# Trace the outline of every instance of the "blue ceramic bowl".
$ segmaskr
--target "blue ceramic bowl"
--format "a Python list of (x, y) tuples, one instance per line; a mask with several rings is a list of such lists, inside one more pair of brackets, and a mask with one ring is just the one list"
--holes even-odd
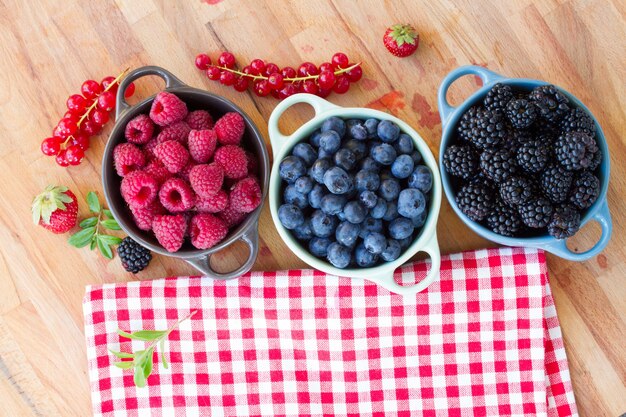
[[(439, 162), (443, 189), (450, 204), (459, 217), (474, 231), (481, 236), (496, 243), (508, 246), (518, 246), (540, 248), (566, 259), (578, 261), (584, 261), (600, 253), (608, 244), (612, 231), (612, 223), (607, 201), (607, 194), (610, 171), (609, 151), (603, 132), (596, 119), (581, 101), (560, 87), (559, 90), (567, 96), (570, 101), (587, 112), (593, 119), (596, 126), (596, 138), (603, 155), (602, 162), (599, 168), (600, 192), (598, 199), (592, 206), (582, 213), (581, 226), (592, 220), (598, 221), (602, 229), (602, 234), (598, 242), (590, 249), (581, 253), (571, 251), (566, 244), (566, 240), (559, 240), (547, 234), (542, 236), (523, 238), (515, 238), (502, 236), (491, 231), (482, 225), (468, 218), (458, 207), (455, 200), (456, 193), (451, 184), (451, 179), (445, 170), (442, 159), (445, 150), (454, 140), (457, 125), (462, 115), (471, 107), (481, 102), (486, 94), (494, 84), (499, 83), (509, 85), (514, 88), (531, 91), (534, 87), (549, 84), (543, 81), (530, 79), (508, 78), (478, 66), (462, 66), (452, 71), (443, 79), (438, 92), (438, 105), (442, 123), (442, 138), (440, 148)], [(453, 82), (464, 75), (474, 75), (480, 77), (483, 82), (483, 86), (457, 107), (451, 106), (446, 100), (447, 91)]]

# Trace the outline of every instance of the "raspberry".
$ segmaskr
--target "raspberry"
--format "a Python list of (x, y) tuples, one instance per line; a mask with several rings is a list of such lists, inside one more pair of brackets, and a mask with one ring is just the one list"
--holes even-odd
[(195, 207), (198, 212), (214, 213), (218, 213), (224, 210), (228, 204), (229, 200), (228, 194), (223, 190), (219, 190), (216, 194), (208, 198), (196, 197), (196, 202)]
[(154, 159), (147, 164), (143, 170), (144, 171), (156, 179), (159, 185), (160, 185), (173, 175), (173, 174), (168, 171), (159, 159)]
[(185, 119), (185, 121), (191, 129), (196, 130), (202, 130), (211, 129), (214, 124), (212, 116), (207, 111), (201, 110), (197, 110), (189, 113)]
[(191, 130), (188, 139), (188, 146), (191, 157), (198, 163), (207, 163), (213, 155), (215, 151), (217, 143), (217, 138), (216, 133), (212, 130)]
[(156, 179), (147, 173), (142, 171), (134, 171), (123, 177), (121, 184), (121, 194), (125, 201), (132, 207), (146, 207), (155, 200), (158, 192), (158, 184)]
[(238, 179), (246, 177), (248, 172), (247, 167), (248, 163), (245, 152), (242, 148), (232, 145), (228, 145), (218, 148), (214, 155), (214, 159), (224, 170), (224, 174), (227, 178)]
[(152, 159), (156, 157), (154, 151), (154, 150), (159, 143), (160, 145), (160, 143), (157, 139), (157, 137), (153, 137), (148, 143), (144, 145), (142, 149), (148, 159)]
[(208, 249), (214, 246), (222, 240), (228, 233), (228, 229), (223, 220), (208, 213), (201, 213), (193, 217), (190, 223), (190, 233), (192, 245), (199, 249)]
[(252, 177), (249, 177), (241, 180), (232, 187), (230, 194), (230, 203), (232, 207), (238, 211), (245, 213), (249, 213), (258, 207), (262, 200), (262, 195), (260, 187), (256, 179)]
[(245, 129), (245, 124), (242, 116), (236, 112), (229, 112), (220, 118), (215, 124), (214, 130), (220, 143), (224, 145), (239, 145)]
[(146, 207), (130, 207), (135, 223), (140, 230), (148, 231), (152, 229), (152, 223), (156, 215), (160, 215), (165, 214), (165, 210), (159, 202), (155, 200)]
[(176, 173), (183, 169), (189, 160), (189, 154), (186, 148), (179, 142), (171, 140), (158, 144), (154, 149), (154, 155), (161, 161), (168, 171), (172, 173)]
[(159, 200), (164, 207), (169, 211), (174, 213), (187, 211), (193, 207), (195, 203), (195, 196), (191, 188), (187, 182), (180, 178), (170, 178), (162, 185), (159, 191)]
[(133, 171), (145, 166), (146, 162), (145, 156), (141, 149), (134, 145), (129, 143), (121, 143), (116, 146), (113, 153), (115, 169), (118, 175), (122, 177)]
[(253, 153), (249, 151), (245, 151), (247, 160), (247, 165), (248, 173), (250, 174), (254, 174), (256, 175), (258, 171), (258, 162), (257, 158)]
[(248, 214), (237, 211), (230, 203), (219, 213), (219, 217), (223, 220), (227, 227), (230, 228), (240, 224), (246, 217)]
[(191, 129), (186, 122), (181, 121), (170, 125), (164, 128), (158, 135), (156, 139), (158, 143), (162, 143), (168, 140), (174, 140), (180, 142), (184, 144), (187, 143), (187, 138)]
[(210, 164), (203, 164), (194, 166), (189, 173), (189, 180), (194, 191), (202, 198), (207, 198), (216, 194), (222, 187), (224, 176), (224, 172), (220, 166), (214, 163)]
[(175, 95), (168, 92), (159, 92), (153, 102), (150, 111), (150, 117), (158, 126), (166, 126), (183, 120), (187, 114), (187, 109), (186, 104)]
[(187, 220), (183, 214), (179, 214), (175, 215), (156, 215), (152, 224), (152, 229), (159, 243), (169, 252), (176, 252), (183, 244), (187, 227)]
[(190, 160), (180, 172), (178, 172), (178, 176), (184, 179), (189, 182), (189, 174), (192, 168), (197, 165), (193, 160)]
[(134, 118), (126, 125), (125, 130), (125, 137), (129, 142), (137, 144), (145, 144), (151, 140), (154, 130), (154, 125), (152, 121), (146, 114), (141, 114)]

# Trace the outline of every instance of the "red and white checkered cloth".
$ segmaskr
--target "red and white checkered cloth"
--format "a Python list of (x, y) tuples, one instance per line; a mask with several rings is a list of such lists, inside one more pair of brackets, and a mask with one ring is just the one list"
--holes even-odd
[[(369, 282), (331, 276), (315, 271), (255, 272), (227, 283), (194, 277), (89, 286), (84, 301), (85, 325), (94, 414), (98, 416), (331, 416), (458, 416), (533, 415), (566, 416), (577, 414), (561, 333), (549, 287), (544, 253), (533, 249), (505, 248), (468, 252), (442, 257), (441, 279), (416, 296), (402, 297)], [(171, 364), (170, 369), (156, 368), (145, 389), (134, 388), (132, 372), (111, 366), (116, 358), (106, 350), (142, 350), (144, 342), (124, 341), (115, 333), (118, 327), (124, 330), (164, 329), (193, 310), (199, 312), (170, 335), (166, 348)], [(421, 262), (403, 267), (397, 274), (422, 276), (429, 265)]]

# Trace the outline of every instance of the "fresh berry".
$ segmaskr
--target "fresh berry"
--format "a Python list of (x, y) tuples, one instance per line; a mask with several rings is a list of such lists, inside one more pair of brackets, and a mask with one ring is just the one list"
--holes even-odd
[(247, 218), (247, 214), (238, 211), (233, 207), (229, 203), (218, 215), (220, 219), (222, 219), (227, 227), (231, 228), (238, 225), (243, 222), (243, 220)]
[(497, 146), (504, 141), (507, 135), (507, 129), (504, 117), (501, 113), (484, 110), (484, 111), (479, 112), (476, 122), (476, 126), (471, 132), (469, 139), (473, 145), (480, 149), (484, 149)]
[(184, 179), (172, 177), (165, 181), (162, 185), (159, 191), (159, 200), (163, 206), (170, 212), (175, 213), (184, 212), (190, 210), (195, 204), (195, 196), (189, 184)]
[(262, 192), (257, 180), (252, 177), (248, 177), (237, 182), (231, 189), (229, 197), (230, 199), (230, 203), (234, 209), (244, 213), (249, 213), (255, 209), (261, 204), (262, 198)]
[(214, 124), (213, 119), (209, 112), (202, 110), (196, 110), (188, 113), (187, 117), (184, 120), (191, 129), (196, 130), (202, 130), (211, 129)]
[(136, 146), (130, 143), (122, 143), (117, 145), (114, 149), (113, 157), (116, 171), (119, 176), (124, 177), (129, 173), (145, 166), (146, 164), (146, 159), (144, 153)]
[(334, 234), (338, 221), (336, 216), (329, 215), (325, 213), (320, 210), (315, 210), (311, 216), (311, 225), (314, 235), (320, 237), (328, 237)]
[(191, 129), (187, 123), (183, 121), (179, 121), (163, 128), (157, 137), (157, 142), (162, 143), (169, 140), (174, 140), (186, 144), (188, 139), (189, 134)]
[(404, 239), (410, 237), (413, 233), (414, 229), (413, 222), (409, 219), (402, 217), (398, 217), (390, 222), (388, 228), (390, 238), (391, 237), (394, 239)]
[(418, 165), (411, 174), (408, 179), (408, 186), (419, 190), (425, 194), (431, 190), (433, 182), (433, 176), (431, 170), (425, 165)]
[(153, 159), (143, 168), (143, 172), (144, 171), (153, 177), (157, 180), (158, 184), (161, 184), (174, 175), (168, 171), (161, 162), (157, 159)]
[(510, 86), (499, 83), (496, 83), (486, 95), (483, 101), (485, 108), (490, 111), (495, 111), (504, 112), (508, 103), (515, 98)]
[(187, 228), (187, 220), (183, 214), (177, 214), (175, 215), (156, 215), (153, 221), (152, 229), (159, 243), (169, 252), (176, 252), (181, 248), (184, 242), (185, 235)]
[(519, 215), (517, 211), (509, 206), (498, 201), (491, 212), (487, 215), (486, 220), (487, 225), (493, 232), (503, 236), (507, 236), (512, 237), (517, 235), (520, 231), (522, 227), (522, 223)]
[(311, 166), (315, 162), (317, 158), (317, 154), (311, 145), (307, 143), (298, 143), (294, 148), (291, 155), (301, 158), (304, 162), (306, 166)]
[(338, 268), (346, 268), (350, 264), (351, 258), (351, 253), (350, 249), (336, 242), (332, 242), (327, 249), (327, 260), (334, 266)]
[(337, 133), (341, 139), (345, 135), (346, 129), (346, 124), (344, 120), (335, 116), (333, 116), (328, 118), (322, 123), (321, 130), (322, 133), (331, 130)]
[(556, 203), (562, 203), (567, 199), (573, 180), (574, 175), (571, 171), (567, 171), (564, 167), (559, 164), (554, 164), (545, 169), (541, 174), (539, 183), (542, 191), (546, 197), (548, 197), (551, 202)]
[(472, 107), (462, 115), (457, 127), (457, 131), (459, 138), (463, 141), (471, 142), (472, 137), (476, 136), (480, 117), (483, 111), (481, 108), (474, 106), (476, 107)]
[(152, 255), (150, 251), (142, 246), (131, 238), (127, 236), (122, 241), (117, 248), (117, 251), (124, 269), (129, 272), (135, 274), (146, 268), (152, 259)]
[(322, 132), (319, 139), (320, 141), (320, 148), (327, 152), (332, 153), (336, 152), (339, 148), (341, 144), (341, 137), (336, 131), (332, 130), (328, 130)]
[(350, 222), (355, 224), (359, 224), (363, 222), (367, 216), (368, 212), (367, 208), (363, 205), (357, 200), (352, 200), (345, 204), (343, 211), (344, 216), (346, 220)]
[(146, 207), (156, 199), (158, 191), (158, 183), (156, 179), (145, 172), (141, 171), (132, 171), (123, 178), (121, 184), (121, 194), (125, 201), (132, 207)]
[(477, 174), (479, 166), (478, 155), (471, 146), (465, 145), (451, 145), (444, 151), (443, 163), (446, 170), (449, 174), (460, 178), (464, 180), (470, 179)]
[(370, 156), (377, 162), (382, 165), (391, 165), (395, 160), (397, 156), (397, 153), (394, 147), (389, 144), (385, 143), (381, 143), (380, 145), (377, 145), (370, 148)]
[(102, 126), (107, 123), (110, 119), (109, 113), (106, 111), (99, 109), (94, 109), (92, 115), (91, 113), (90, 119), (96, 124)]
[(528, 173), (532, 173), (534, 174), (542, 171), (548, 163), (551, 157), (551, 150), (549, 145), (540, 140), (536, 140), (522, 144), (517, 150), (517, 162), (520, 168)]
[(522, 222), (527, 226), (531, 228), (542, 228), (548, 225), (552, 216), (553, 207), (549, 200), (543, 197), (534, 197), (518, 207)]
[[(288, 229), (294, 229), (304, 223), (304, 216), (301, 210), (296, 206), (292, 204), (284, 204), (279, 207), (278, 214), (279, 220), (284, 227)], [(329, 233), (326, 237), (331, 235)]]
[(190, 233), (192, 245), (198, 249), (208, 249), (219, 243), (228, 233), (228, 228), (223, 220), (211, 214), (205, 213), (200, 213), (193, 217), (190, 223)]
[(218, 59), (218, 64), (221, 66), (232, 69), (235, 66), (236, 60), (233, 54), (229, 52), (226, 51), (221, 53)]
[(362, 77), (363, 71), (360, 65), (354, 66), (355, 64), (350, 63), (347, 67), (352, 67), (352, 68), (345, 72), (345, 76), (349, 81), (351, 83), (358, 82)]
[[(387, 262), (391, 262), (395, 260), (401, 255), (402, 249), (400, 244), (398, 240), (392, 239), (387, 239), (387, 244), (385, 248), (380, 255), (383, 260)], [(357, 262), (358, 264), (358, 259)]]
[(67, 99), (66, 104), (69, 111), (73, 112), (78, 114), (83, 113), (87, 106), (87, 100), (82, 95), (78, 94), (73, 94)]
[(341, 52), (338, 52), (333, 55), (331, 59), (331, 63), (334, 68), (347, 68), (349, 63), (349, 60), (346, 54)]
[(308, 247), (310, 252), (315, 256), (321, 258), (325, 258), (327, 255), (328, 247), (333, 242), (328, 238), (321, 238), (314, 235), (309, 241)]
[(56, 234), (66, 233), (76, 225), (78, 206), (76, 197), (73, 192), (64, 186), (55, 186), (49, 185), (42, 193), (35, 197), (32, 203), (32, 214), (33, 222)]
[(502, 182), (499, 188), (500, 196), (505, 203), (512, 206), (516, 206), (524, 204), (533, 196), (533, 187), (531, 182), (527, 178), (520, 176), (510, 176)]
[(183, 120), (187, 115), (187, 105), (175, 95), (164, 91), (157, 94), (152, 104), (149, 115), (152, 120), (159, 126), (166, 126)]
[(182, 170), (189, 160), (189, 153), (182, 143), (176, 141), (170, 140), (159, 144), (154, 149), (154, 153), (155, 155), (171, 173), (176, 173)]
[(537, 109), (534, 103), (524, 99), (513, 99), (506, 105), (506, 114), (513, 127), (517, 129), (525, 129), (532, 125), (537, 117)]
[(203, 198), (196, 195), (196, 200), (195, 207), (198, 212), (214, 213), (218, 213), (222, 211), (226, 208), (229, 203), (229, 197), (227, 193), (223, 190), (219, 190), (216, 194), (207, 198)]
[(247, 168), (248, 163), (245, 151), (240, 147), (233, 145), (226, 145), (217, 149), (214, 155), (214, 161), (223, 167), (225, 178), (234, 179), (238, 179), (246, 177), (248, 173)]
[(189, 181), (196, 194), (202, 198), (208, 198), (214, 196), (222, 187), (224, 176), (224, 171), (221, 166), (215, 163), (209, 164), (202, 164), (194, 166), (189, 173)]
[(460, 210), (472, 220), (475, 221), (482, 221), (489, 213), (494, 205), (494, 197), (492, 191), (486, 186), (479, 182), (474, 182), (465, 185), (457, 192), (455, 200)]
[(189, 133), (188, 140), (188, 146), (190, 155), (193, 159), (195, 161), (199, 163), (206, 163), (213, 157), (217, 144), (217, 136), (214, 130), (193, 130)]
[(79, 146), (73, 145), (66, 148), (66, 159), (70, 165), (79, 165), (84, 157), (84, 152)]
[(61, 167), (65, 167), (69, 166), (69, 162), (66, 158), (66, 150), (64, 149), (58, 152), (55, 158), (56, 163)]
[(426, 201), (423, 193), (417, 189), (411, 188), (405, 188), (400, 193), (397, 202), (397, 209), (399, 214), (408, 218), (413, 218), (421, 215), (426, 209)]
[(577, 176), (574, 180), (570, 194), (570, 202), (580, 209), (586, 209), (595, 203), (600, 193), (600, 181), (595, 175), (587, 171), (584, 171)]
[(220, 79), (222, 71), (218, 68), (214, 66), (210, 66), (206, 71), (206, 76), (210, 79), (216, 81)]
[(553, 85), (544, 85), (533, 89), (529, 95), (529, 99), (536, 105), (539, 110), (539, 115), (548, 121), (555, 123), (565, 116), (569, 109), (569, 101), (566, 96), (562, 93)]
[(243, 117), (238, 112), (228, 112), (215, 123), (214, 129), (220, 144), (225, 145), (238, 145), (242, 139), (245, 129), (245, 123)]
[(81, 86), (81, 92), (84, 97), (88, 99), (93, 99), (97, 97), (102, 91), (101, 84), (94, 80), (86, 80)]
[(61, 140), (56, 137), (50, 137), (43, 140), (41, 146), (41, 150), (44, 155), (51, 156), (57, 155), (60, 150), (61, 146)]
[(414, 143), (412, 139), (409, 135), (403, 133), (399, 135), (397, 140), (393, 145), (396, 150), (398, 154), (410, 154), (414, 152)]
[(595, 155), (598, 151), (597, 143), (593, 137), (581, 131), (573, 131), (566, 133), (559, 137), (555, 145), (555, 153), (558, 160), (567, 170), (572, 171), (580, 170), (588, 168), (592, 165)]
[(125, 128), (125, 138), (130, 142), (136, 144), (145, 144), (149, 142), (153, 135), (154, 131), (154, 124), (150, 118), (146, 114), (142, 114), (129, 121)]
[(412, 55), (418, 47), (419, 43), (419, 36), (413, 27), (409, 25), (397, 24), (387, 29), (383, 37), (383, 42), (388, 51), (394, 55), (400, 57), (406, 57)]
[(374, 232), (369, 232), (365, 237), (363, 241), (364, 246), (367, 251), (373, 254), (380, 254), (384, 251), (387, 246), (387, 240), (382, 233)]
[(209, 56), (203, 53), (196, 55), (195, 62), (195, 64), (198, 69), (203, 70), (207, 70), (208, 68), (211, 64), (211, 60)]
[(98, 108), (108, 112), (113, 110), (115, 107), (115, 94), (111, 91), (104, 91), (98, 96), (97, 101), (97, 106)]
[(349, 89), (350, 82), (348, 77), (346, 76), (341, 75), (336, 77), (336, 81), (333, 87), (332, 91), (333, 91), (338, 94), (342, 94), (346, 93)]
[(226, 86), (230, 86), (234, 84), (235, 83), (237, 78), (235, 74), (231, 72), (225, 71), (223, 71), (220, 75), (220, 83)]
[(346, 171), (341, 168), (337, 167), (333, 167), (326, 171), (323, 178), (324, 184), (332, 194), (344, 194), (352, 190), (354, 187), (353, 179)]
[(139, 229), (146, 231), (152, 230), (152, 224), (155, 216), (165, 214), (165, 210), (157, 199), (145, 207), (138, 207), (130, 206), (131, 213), (136, 224)]
[(54, 132), (54, 136), (58, 136), (64, 139), (77, 132), (78, 129), (77, 122), (71, 118), (65, 117), (59, 121), (56, 127)]
[[(331, 168), (332, 164), (329, 158), (320, 158), (315, 161), (311, 167), (309, 171), (311, 178), (319, 184), (323, 184), (324, 180), (324, 176), (327, 170)], [(286, 181), (289, 182), (288, 178)]]
[(356, 157), (354, 153), (348, 149), (343, 148), (338, 150), (335, 154), (334, 159), (335, 165), (347, 171), (351, 170), (355, 166), (356, 162)]
[(344, 246), (351, 248), (356, 245), (360, 230), (360, 226), (352, 223), (345, 221), (339, 224), (336, 229), (335, 233), (335, 237), (337, 241)]
[(577, 131), (585, 133), (591, 137), (595, 137), (596, 130), (594, 121), (590, 115), (581, 108), (575, 108), (568, 111), (559, 124), (561, 131), (564, 133)]
[(383, 120), (378, 123), (377, 128), (377, 134), (380, 139), (381, 140), (386, 143), (391, 143), (395, 142), (398, 138), (400, 134), (400, 130), (396, 123), (388, 120)]
[(579, 229), (581, 220), (579, 211), (570, 205), (565, 204), (555, 208), (550, 222), (548, 226), (548, 231), (550, 235), (558, 239), (565, 239), (574, 235)]

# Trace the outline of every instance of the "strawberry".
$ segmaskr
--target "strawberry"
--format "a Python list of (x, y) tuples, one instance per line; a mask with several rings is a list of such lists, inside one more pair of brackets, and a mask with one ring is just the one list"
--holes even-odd
[(419, 36), (415, 29), (411, 25), (405, 24), (397, 24), (388, 28), (384, 34), (383, 41), (386, 48), (394, 55), (400, 57), (406, 57), (414, 53), (418, 47), (419, 41)]
[(32, 214), (33, 222), (57, 234), (65, 233), (71, 229), (76, 225), (78, 206), (76, 197), (66, 186), (54, 186), (50, 185), (32, 201)]

